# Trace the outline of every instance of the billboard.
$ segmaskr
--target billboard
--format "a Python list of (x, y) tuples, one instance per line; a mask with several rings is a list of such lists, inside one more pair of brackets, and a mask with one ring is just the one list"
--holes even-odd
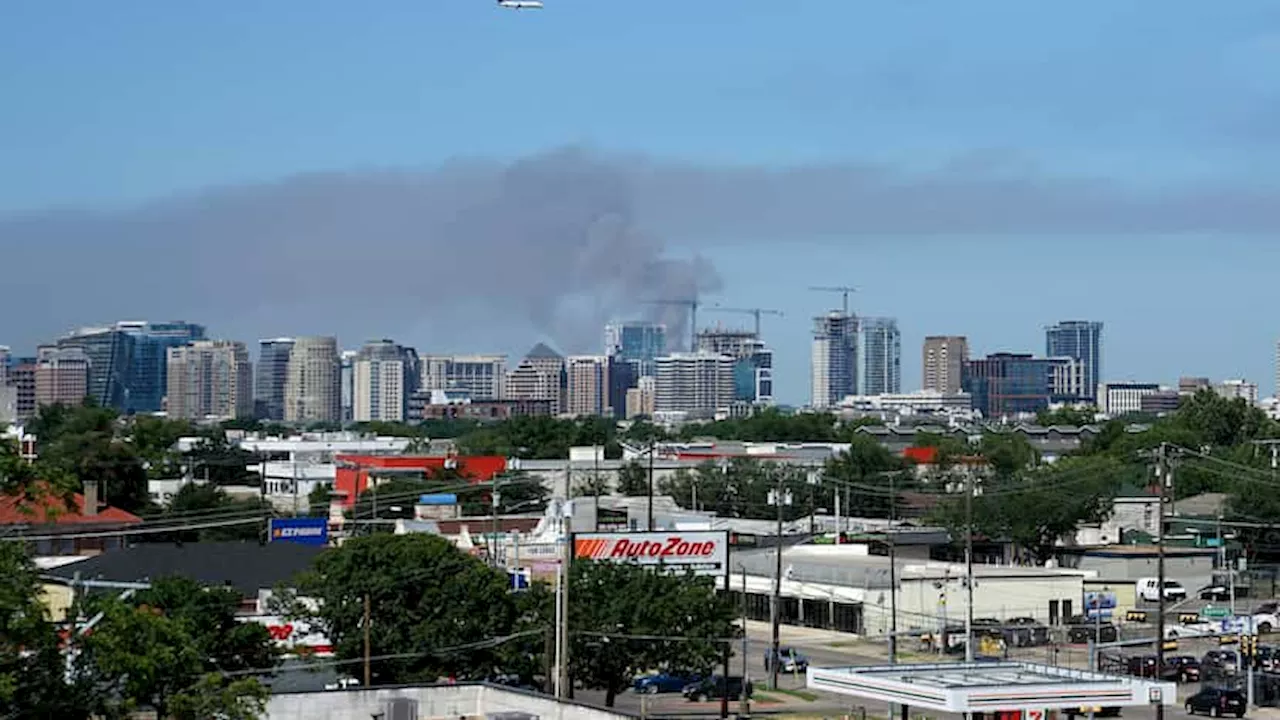
[(616, 532), (582, 533), (574, 535), (573, 557), (602, 561), (633, 562), (643, 565), (661, 566), (679, 572), (692, 570), (696, 574), (720, 577), (728, 575), (729, 536), (726, 531), (657, 531), (653, 532)]
[(1084, 605), (1087, 617), (1096, 620), (1099, 616), (1103, 619), (1109, 619), (1114, 615), (1117, 605), (1117, 598), (1115, 592), (1103, 591), (1085, 591), (1084, 596)]
[(311, 545), (328, 545), (328, 518), (322, 517), (299, 517), (297, 518), (271, 518), (269, 531), (270, 541), (292, 542)]

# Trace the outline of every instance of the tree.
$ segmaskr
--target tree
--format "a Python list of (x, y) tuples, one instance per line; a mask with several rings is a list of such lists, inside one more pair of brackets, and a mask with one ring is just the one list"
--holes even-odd
[[(715, 578), (670, 574), (632, 564), (576, 560), (570, 569), (569, 622), (573, 629), (570, 670), (575, 680), (605, 692), (605, 705), (612, 707), (618, 693), (629, 687), (636, 673), (653, 668), (709, 674), (721, 655), (723, 642), (735, 634), (735, 611), (725, 596), (715, 594)], [(655, 640), (653, 636), (677, 639)]]
[[(268, 502), (259, 498), (237, 501), (216, 485), (201, 483), (188, 483), (180, 488), (163, 511), (152, 515), (153, 519), (189, 522), (193, 524), (203, 522), (216, 522), (220, 520), (243, 520), (256, 517), (265, 518), (271, 514), (272, 508)], [(247, 523), (180, 531), (150, 536), (143, 541), (162, 542), (183, 542), (233, 540), (253, 540), (258, 538), (262, 530), (261, 523)]]
[(1066, 406), (1053, 410), (1042, 410), (1037, 413), (1036, 421), (1039, 426), (1065, 426), (1076, 427), (1093, 424), (1099, 411), (1097, 407), (1090, 405), (1083, 406)]
[(650, 489), (648, 467), (633, 459), (619, 468), (618, 473), (617, 489), (622, 495), (636, 497), (649, 495)]
[(169, 708), (173, 720), (206, 720), (210, 718), (221, 720), (257, 720), (265, 714), (270, 691), (255, 679), (239, 679), (225, 682), (219, 674), (210, 673), (202, 676), (194, 686), (172, 698)]
[(260, 474), (248, 468), (258, 463), (259, 459), (252, 453), (230, 443), (224, 434), (219, 433), (205, 438), (186, 453), (185, 459), (193, 475), (216, 485), (257, 485), (261, 480)]
[(187, 421), (173, 420), (147, 415), (141, 415), (131, 418), (127, 430), (127, 436), (144, 465), (150, 479), (163, 479), (177, 477), (182, 474), (181, 455), (175, 448), (180, 438), (195, 435), (195, 428)]
[(142, 460), (133, 444), (118, 436), (117, 413), (87, 400), (84, 405), (73, 407), (57, 405), (42, 407), (33, 421), (33, 432), (38, 433), (39, 453), (44, 463), (76, 478), (79, 490), (88, 481), (99, 482), (101, 499), (126, 511), (141, 512), (148, 504), (147, 473)]
[(1009, 478), (1039, 462), (1039, 454), (1022, 434), (1011, 432), (988, 432), (983, 434), (978, 450), (980, 455), (985, 461), (997, 479)]
[(842, 492), (844, 514), (870, 517), (888, 517), (890, 509), (889, 474), (897, 475), (896, 493), (910, 488), (905, 474), (906, 464), (904, 460), (890, 451), (873, 438), (860, 433), (852, 438), (849, 448), (827, 462), (824, 471), (824, 482), (817, 500), (827, 509), (834, 509), (834, 492)]
[(30, 462), (22, 457), (18, 441), (10, 438), (0, 438), (0, 496), (18, 497), (20, 509), (33, 503), (42, 504), (54, 514), (71, 508), (74, 493), (78, 488), (74, 476), (57, 466), (42, 460)]
[(424, 534), (391, 535), (380, 534), (353, 538), (317, 557), (314, 568), (299, 581), (299, 593), (317, 600), (319, 606), (310, 619), (329, 637), (340, 661), (363, 658), (363, 610), (366, 596), (371, 608), (370, 640), (372, 656), (398, 655), (402, 657), (374, 661), (373, 673), (380, 683), (430, 682), (447, 675), (471, 678), (485, 678), (501, 665), (502, 652), (492, 640), (512, 633), (517, 617), (506, 573), (460, 551), (443, 538)]
[(58, 637), (47, 615), (47, 609), (41, 599), (39, 572), (19, 542), (0, 542), (0, 717), (28, 718), (45, 717), (74, 718), (87, 716), (90, 702), (89, 690), (81, 685), (68, 683), (65, 676), (66, 666), (58, 645)]
[(273, 668), (279, 660), (279, 654), (266, 628), (258, 623), (240, 622), (236, 618), (241, 599), (238, 591), (225, 587), (206, 587), (189, 578), (171, 577), (155, 580), (149, 589), (140, 592), (135, 599), (136, 604), (160, 610), (167, 617), (179, 623), (190, 637), (207, 669), (228, 672)]

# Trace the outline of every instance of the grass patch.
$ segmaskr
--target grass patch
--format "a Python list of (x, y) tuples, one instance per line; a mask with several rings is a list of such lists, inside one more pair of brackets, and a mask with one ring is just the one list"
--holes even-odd
[(803, 690), (777, 688), (770, 691), (772, 692), (802, 700), (806, 702), (812, 702), (818, 699), (817, 694)]

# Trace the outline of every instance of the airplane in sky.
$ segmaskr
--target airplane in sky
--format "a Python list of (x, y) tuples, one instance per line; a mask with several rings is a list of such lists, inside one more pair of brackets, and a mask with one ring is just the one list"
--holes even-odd
[(540, 0), (498, 0), (498, 6), (509, 9), (543, 9), (544, 3)]

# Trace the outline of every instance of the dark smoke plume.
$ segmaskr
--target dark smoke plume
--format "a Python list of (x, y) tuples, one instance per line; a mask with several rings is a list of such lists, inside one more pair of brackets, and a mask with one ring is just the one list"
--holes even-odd
[(228, 187), (111, 213), (61, 210), (0, 220), (0, 289), (21, 311), (7, 313), (0, 342), (23, 348), (74, 326), (132, 317), (204, 320), (218, 336), (252, 339), (257, 335), (336, 333), (347, 347), (379, 335), (410, 341), (425, 351), (483, 349), (545, 337), (567, 352), (597, 352), (605, 319), (649, 314), (669, 322), (672, 339), (687, 337), (687, 311), (676, 305), (643, 305), (644, 300), (685, 299), (717, 291), (722, 281), (709, 261), (689, 251), (716, 245), (768, 242), (786, 253), (788, 240), (825, 238), (829, 242), (890, 242), (905, 236), (980, 234), (1032, 237), (1059, 234), (1138, 235), (1215, 232), (1266, 235), (1280, 230), (1280, 204), (1273, 193), (1249, 188), (1221, 187), (1143, 194), (1102, 181), (1058, 179), (999, 153), (971, 156), (933, 173), (906, 176), (882, 167), (842, 164), (785, 168), (693, 166), (567, 148), (507, 163), (489, 161), (455, 162), (430, 170), (333, 173), (294, 177), (277, 183)]

